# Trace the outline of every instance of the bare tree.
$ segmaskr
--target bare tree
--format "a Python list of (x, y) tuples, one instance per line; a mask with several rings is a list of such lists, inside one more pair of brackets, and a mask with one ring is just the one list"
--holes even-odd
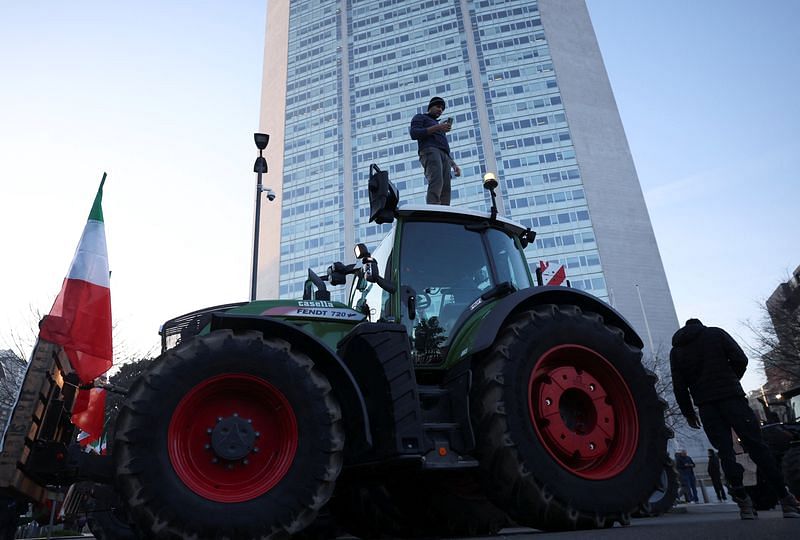
[(26, 364), (13, 350), (0, 350), (0, 435), (5, 428), (19, 390), (25, 370)]
[(38, 337), (39, 329), (38, 325), (42, 318), (43, 314), (40, 309), (29, 303), (27, 313), (21, 315), (20, 319), (22, 322), (15, 328), (9, 330), (4, 338), (5, 346), (13, 352), (18, 357), (27, 362), (29, 357)]
[(752, 334), (753, 338), (747, 348), (749, 355), (761, 358), (770, 384), (782, 384), (787, 388), (800, 385), (800, 310), (791, 310), (782, 302), (769, 302), (760, 304), (762, 311), (758, 321), (746, 320), (744, 324)]
[[(28, 312), (20, 316), (21, 323), (14, 329), (10, 330), (2, 338), (0, 349), (5, 348), (12, 350), (15, 355), (27, 362), (39, 335), (39, 324), (46, 314), (32, 304), (28, 306)], [(135, 358), (141, 358), (153, 356), (156, 351), (155, 345), (148, 350), (133, 352), (121, 330), (119, 321), (113, 321), (112, 326), (113, 350), (113, 365), (117, 366), (130, 362)]]
[(654, 352), (644, 355), (642, 361), (644, 367), (655, 373), (658, 379), (655, 384), (656, 393), (668, 404), (664, 413), (666, 425), (678, 435), (690, 438), (694, 436), (694, 430), (688, 427), (674, 396), (669, 358), (669, 348), (663, 344), (659, 344)]
[(129, 359), (119, 367), (115, 374), (109, 378), (109, 383), (118, 388), (119, 392), (108, 392), (106, 403), (105, 419), (106, 431), (109, 437), (109, 440), (113, 439), (114, 429), (117, 417), (120, 409), (126, 397), (125, 391), (129, 390), (130, 388), (149, 366), (154, 359), (152, 358), (143, 358), (139, 359)]

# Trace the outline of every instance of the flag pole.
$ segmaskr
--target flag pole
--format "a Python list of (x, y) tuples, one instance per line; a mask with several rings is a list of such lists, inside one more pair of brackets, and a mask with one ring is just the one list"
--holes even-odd
[(640, 288), (638, 284), (634, 284), (636, 289), (640, 305), (643, 316), (649, 344), (650, 350), (650, 354), (653, 355), (655, 354), (655, 350), (653, 342), (652, 336), (647, 317), (640, 291)]

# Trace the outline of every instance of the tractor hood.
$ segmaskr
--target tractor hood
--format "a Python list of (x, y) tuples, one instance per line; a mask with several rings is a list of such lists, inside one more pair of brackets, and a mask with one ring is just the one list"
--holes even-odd
[(224, 313), (234, 315), (258, 316), (279, 319), (298, 326), (316, 325), (317, 329), (334, 348), (337, 340), (355, 325), (365, 320), (366, 316), (360, 312), (350, 309), (347, 305), (337, 302), (313, 300), (271, 300), (229, 304), (206, 308), (185, 314), (169, 320), (162, 324), (160, 329), (162, 352), (196, 335), (208, 332), (212, 315)]
[(272, 300), (270, 301), (255, 301), (230, 310), (229, 314), (238, 314), (257, 315), (292, 320), (321, 320), (337, 322), (345, 322), (357, 323), (365, 320), (366, 316), (362, 313), (358, 312), (339, 302), (316, 300)]

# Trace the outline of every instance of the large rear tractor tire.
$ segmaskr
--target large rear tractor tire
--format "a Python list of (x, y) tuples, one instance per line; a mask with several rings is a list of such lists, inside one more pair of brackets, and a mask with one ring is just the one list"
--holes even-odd
[(153, 363), (131, 390), (119, 416), (113, 450), (119, 492), (143, 537), (158, 539), (278, 539), (297, 533), (310, 524), (330, 497), (341, 469), (344, 438), (340, 407), (331, 392), (330, 384), (307, 355), (283, 339), (263, 337), (259, 332), (234, 333), (225, 329), (197, 338), (171, 350)]
[(498, 507), (506, 511), (517, 524), (544, 530), (568, 530), (610, 527), (616, 522), (626, 525), (641, 502), (648, 499), (663, 470), (668, 438), (672, 435), (664, 422), (665, 404), (654, 390), (655, 375), (642, 368), (641, 351), (625, 342), (622, 330), (606, 324), (600, 315), (571, 306), (542, 305), (516, 315), (501, 332), (489, 354), (475, 365), (475, 381), (472, 397), (473, 419), (477, 442), (476, 452), (486, 493)]

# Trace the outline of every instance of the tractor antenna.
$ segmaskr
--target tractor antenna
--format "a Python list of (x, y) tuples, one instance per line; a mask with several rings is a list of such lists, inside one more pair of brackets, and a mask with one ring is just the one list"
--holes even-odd
[(483, 182), (484, 188), (490, 192), (491, 196), (492, 203), (491, 212), (491, 219), (493, 222), (496, 218), (497, 214), (496, 197), (495, 188), (497, 188), (498, 184), (496, 177), (493, 173), (486, 173), (483, 178)]

